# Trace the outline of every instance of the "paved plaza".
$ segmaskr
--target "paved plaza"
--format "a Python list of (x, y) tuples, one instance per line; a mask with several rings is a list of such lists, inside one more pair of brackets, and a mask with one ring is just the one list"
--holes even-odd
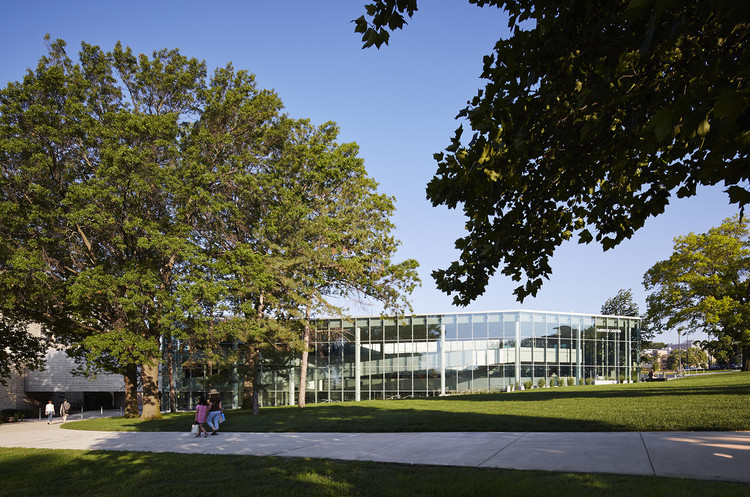
[(659, 476), (750, 483), (750, 432), (609, 432), (605, 433), (505, 432), (395, 433), (247, 433), (225, 432), (205, 438), (196, 438), (187, 432), (99, 432), (62, 429), (59, 417), (52, 422), (34, 420), (0, 425), (0, 447), (190, 453), (319, 458), (429, 465), (466, 466), (474, 467)]

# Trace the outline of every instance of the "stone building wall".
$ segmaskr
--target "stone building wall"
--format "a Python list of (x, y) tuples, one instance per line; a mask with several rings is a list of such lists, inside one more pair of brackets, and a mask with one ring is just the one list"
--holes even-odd
[(9, 409), (31, 409), (36, 407), (33, 401), (27, 397), (24, 391), (24, 377), (13, 370), (10, 377), (6, 379), (7, 386), (0, 385), (0, 410)]
[(44, 393), (91, 392), (109, 392), (124, 391), (124, 381), (122, 375), (106, 374), (101, 374), (94, 378), (87, 378), (83, 376), (77, 376), (72, 373), (76, 368), (76, 363), (64, 351), (52, 350), (47, 353), (45, 371), (31, 371), (26, 374), (24, 385), (24, 390), (28, 393), (36, 392)]

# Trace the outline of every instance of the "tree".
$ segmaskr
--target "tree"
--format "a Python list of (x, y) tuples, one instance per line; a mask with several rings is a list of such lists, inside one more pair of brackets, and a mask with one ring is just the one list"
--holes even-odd
[(47, 349), (47, 341), (45, 336), (40, 333), (36, 336), (30, 329), (30, 324), (22, 321), (15, 321), (0, 314), (0, 384), (7, 385), (6, 379), (10, 376), (13, 370), (21, 372), (24, 367), (31, 369), (39, 369), (43, 366), (43, 362)]
[(676, 370), (685, 367), (707, 368), (708, 362), (708, 356), (706, 352), (696, 347), (691, 347), (687, 350), (676, 349), (671, 351), (667, 359), (666, 366), (668, 370)]
[[(314, 127), (308, 122), (282, 118), (267, 129), (278, 138), (272, 150), (254, 151), (257, 159), (250, 162), (251, 168), (239, 168), (210, 183), (211, 197), (228, 206), (218, 211), (212, 229), (223, 233), (217, 240), (215, 267), (227, 286), (227, 308), (233, 315), (242, 317), (224, 328), (243, 344), (245, 381), (242, 406), (258, 409), (257, 401), (260, 354), (278, 353), (282, 348), (302, 351), (299, 405), (304, 406), (311, 315), (318, 313), (343, 313), (340, 302), (370, 297), (390, 308), (408, 307), (405, 297), (417, 282), (415, 261), (391, 262), (399, 242), (391, 236), (393, 226), (389, 218), (395, 208), (392, 199), (377, 192), (377, 184), (367, 174), (356, 144), (336, 144), (338, 129), (332, 122)], [(238, 143), (240, 139), (235, 138), (226, 142)], [(239, 147), (246, 154), (251, 148)]]
[(2, 120), (0, 130), (2, 179), (0, 280), (10, 296), (3, 304), (2, 315), (18, 315), (18, 321), (42, 323), (61, 342), (80, 349), (87, 359), (108, 370), (125, 374), (132, 395), (139, 367), (144, 400), (142, 418), (159, 417), (158, 367), (161, 335), (172, 331), (183, 313), (179, 296), (190, 282), (181, 278), (181, 270), (189, 266), (199, 247), (191, 241), (191, 187), (180, 166), (179, 145), (181, 126), (196, 110), (196, 91), (202, 84), (204, 65), (175, 51), (155, 51), (152, 58), (135, 56), (118, 44), (110, 54), (83, 42), (77, 65), (66, 54), (64, 41), (49, 42), (49, 53), (21, 82), (11, 83), (0, 95)]
[(728, 336), (724, 335), (712, 340), (702, 340), (697, 343), (702, 349), (707, 351), (712, 356), (716, 363), (721, 364), (727, 367), (732, 364), (741, 362), (741, 349), (735, 341)]
[(648, 291), (646, 319), (656, 331), (675, 330), (682, 333), (686, 332), (701, 331), (719, 340), (737, 343), (741, 348), (743, 356), (743, 371), (750, 371), (750, 239), (747, 220), (740, 220), (736, 217), (724, 221), (719, 227), (710, 229), (707, 233), (689, 235), (675, 238), (674, 252), (670, 258), (656, 263), (644, 276), (644, 285)]
[(321, 308), (324, 294), (347, 298), (359, 292), (396, 303), (413, 287), (415, 261), (390, 262), (398, 242), (390, 236), (393, 200), (376, 192), (376, 184), (366, 173), (355, 144), (336, 144), (336, 124), (315, 125), (283, 116), (281, 101), (275, 93), (257, 88), (253, 74), (226, 65), (207, 79), (205, 63), (168, 49), (137, 57), (119, 42), (111, 53), (83, 42), (78, 64), (67, 56), (63, 40), (49, 41), (49, 52), (25, 78), (0, 91), (0, 287), (5, 291), (0, 310), (14, 336), (10, 358), (0, 356), (4, 363), (28, 361), (32, 367), (42, 344), (17, 330), (23, 323), (40, 323), (89, 368), (124, 374), (129, 408), (133, 408), (139, 371), (144, 400), (143, 418), (159, 417), (158, 367), (166, 356), (165, 380), (173, 390), (170, 346), (180, 340), (202, 348), (209, 365), (218, 361), (222, 341), (234, 339), (245, 362), (245, 389), (257, 409), (261, 353), (287, 355), (300, 348), (300, 320), (306, 308)]
[(328, 125), (309, 132), (311, 137), (304, 140), (308, 145), (302, 150), (294, 150), (294, 164), (292, 178), (299, 189), (293, 197), (297, 209), (284, 211), (296, 213), (288, 218), (287, 226), (293, 226), (294, 234), (287, 237), (285, 245), (299, 262), (290, 267), (298, 301), (290, 304), (304, 311), (303, 345), (298, 398), (298, 407), (305, 407), (307, 363), (311, 332), (311, 314), (316, 311), (341, 314), (346, 310), (337, 302), (362, 301), (377, 301), (386, 309), (398, 313), (411, 308), (406, 298), (419, 281), (416, 272), (417, 262), (412, 259), (394, 264), (393, 259), (399, 243), (391, 234), (394, 227), (389, 218), (395, 209), (393, 199), (377, 192), (377, 183), (366, 174), (363, 161), (357, 157), (358, 149), (355, 144), (336, 145), (337, 128)]
[[(514, 290), (519, 301), (536, 293), (552, 271), (548, 261), (558, 246), (577, 235), (579, 243), (599, 242), (607, 251), (631, 236), (651, 217), (662, 213), (672, 196), (691, 197), (699, 185), (725, 184), (730, 201), (743, 208), (750, 201), (748, 155), (750, 148), (750, 90), (746, 76), (750, 70), (747, 41), (750, 24), (750, 3), (733, 1), (659, 2), (652, 0), (623, 0), (594, 4), (584, 2), (471, 0), (475, 5), (500, 7), (509, 13), (510, 38), (498, 40), (493, 54), (485, 56), (482, 77), (488, 82), (457, 116), (466, 119), (473, 132), (472, 139), (462, 142), (463, 124), (443, 153), (435, 154), (439, 169), (426, 188), (433, 205), (463, 206), (468, 234), (456, 241), (460, 260), (432, 274), (442, 292), (454, 293), (454, 303), (464, 306), (483, 293), (488, 281), (502, 264), (501, 273), (523, 283)], [(417, 0), (378, 0), (366, 6), (367, 13), (355, 21), (365, 47), (387, 43), (390, 31), (401, 28), (417, 9)]]
[(638, 317), (640, 314), (637, 304), (633, 302), (632, 289), (624, 290), (625, 289), (620, 289), (615, 297), (610, 298), (602, 306), (601, 313), (605, 315), (628, 316)]
[(204, 247), (205, 261), (193, 270), (202, 274), (200, 286), (204, 313), (213, 317), (206, 346), (213, 347), (221, 340), (235, 340), (239, 342), (239, 373), (243, 378), (243, 407), (253, 407), (257, 412), (261, 351), (265, 348), (289, 347), (295, 337), (289, 326), (283, 325), (286, 316), (279, 300), (285, 293), (283, 285), (288, 281), (287, 255), (277, 250), (272, 233), (285, 225), (276, 217), (283, 209), (277, 208), (277, 202), (285, 196), (285, 178), (281, 167), (277, 167), (294, 121), (281, 114), (282, 102), (274, 92), (257, 89), (254, 76), (246, 71), (234, 71), (230, 65), (216, 71), (204, 93), (205, 108), (186, 138), (186, 148), (190, 167), (195, 169), (198, 180), (194, 194), (206, 203), (196, 235)]

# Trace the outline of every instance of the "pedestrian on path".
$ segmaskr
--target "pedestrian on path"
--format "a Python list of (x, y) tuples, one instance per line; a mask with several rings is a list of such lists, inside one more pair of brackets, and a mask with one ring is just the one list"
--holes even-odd
[(208, 405), (204, 396), (201, 396), (196, 407), (196, 411), (194, 423), (198, 425), (199, 431), (196, 437), (200, 437), (202, 432), (206, 438), (208, 435), (207, 431), (203, 425), (207, 421), (208, 411)]
[(50, 400), (46, 406), (45, 409), (45, 414), (47, 415), (48, 419), (48, 423), (49, 425), (52, 421), (53, 417), (55, 413), (55, 409), (53, 404), (51, 400)]
[(208, 414), (207, 422), (212, 431), (211, 435), (218, 435), (219, 424), (223, 409), (219, 392), (215, 389), (211, 389), (209, 393)]
[(69, 402), (68, 402), (66, 398), (64, 398), (62, 403), (61, 403), (59, 411), (63, 421), (63, 424), (65, 424), (67, 420), (70, 410), (71, 406)]

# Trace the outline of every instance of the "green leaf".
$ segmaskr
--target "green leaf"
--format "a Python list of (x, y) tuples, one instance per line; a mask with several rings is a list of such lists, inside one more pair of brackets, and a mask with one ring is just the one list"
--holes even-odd
[(703, 136), (707, 135), (710, 130), (710, 125), (707, 119), (704, 119), (699, 125), (697, 129), (697, 132), (699, 136)]
[(747, 107), (747, 101), (738, 92), (731, 90), (733, 91), (727, 91), (721, 94), (714, 108), (714, 115), (719, 118), (725, 118), (735, 122), (743, 110)]
[(726, 191), (729, 197), (731, 203), (736, 203), (742, 206), (750, 204), (750, 190), (744, 188), (736, 185), (734, 185), (729, 187)]
[(658, 141), (661, 142), (671, 134), (673, 130), (673, 122), (672, 113), (669, 108), (661, 108), (654, 116), (649, 124), (652, 128), (655, 135)]

